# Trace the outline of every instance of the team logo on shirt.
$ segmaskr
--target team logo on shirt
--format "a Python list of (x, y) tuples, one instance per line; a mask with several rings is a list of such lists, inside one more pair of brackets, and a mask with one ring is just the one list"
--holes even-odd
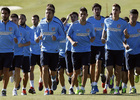
[(140, 29), (137, 29), (137, 32), (140, 33)]
[(102, 28), (104, 25), (104, 23), (101, 23)]
[(52, 31), (55, 31), (55, 27), (52, 27)]
[(91, 29), (86, 29), (86, 32), (89, 32), (90, 30)]
[(12, 27), (9, 27), (9, 31), (12, 31)]
[(118, 23), (117, 28), (120, 28), (122, 26), (119, 24)]

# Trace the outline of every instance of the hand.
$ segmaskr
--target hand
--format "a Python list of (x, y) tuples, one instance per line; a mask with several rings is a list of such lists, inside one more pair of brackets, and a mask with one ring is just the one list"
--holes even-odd
[(56, 41), (56, 38), (53, 34), (52, 39), (54, 41)]
[(18, 42), (17, 38), (14, 38), (14, 42), (17, 43), (18, 43)]
[(19, 47), (23, 47), (23, 44), (19, 43), (18, 46)]
[(126, 28), (123, 32), (124, 32), (125, 38), (129, 39), (127, 38), (129, 38), (129, 35)]
[(78, 42), (73, 41), (72, 44), (75, 48), (76, 47)]
[(101, 40), (104, 45), (106, 42), (106, 41), (103, 37)]
[(90, 42), (93, 42), (95, 39), (95, 37), (91, 37)]
[(36, 41), (38, 44), (41, 39), (42, 41), (42, 36), (38, 36), (38, 39), (37, 37)]

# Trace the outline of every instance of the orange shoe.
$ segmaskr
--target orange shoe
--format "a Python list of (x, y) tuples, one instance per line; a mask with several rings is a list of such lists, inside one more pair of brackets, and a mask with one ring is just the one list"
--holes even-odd
[(106, 87), (105, 86), (105, 83), (102, 83), (102, 88)]
[(26, 90), (27, 89), (23, 89), (21, 95), (27, 95)]
[(107, 94), (107, 89), (104, 89), (103, 92), (103, 94)]

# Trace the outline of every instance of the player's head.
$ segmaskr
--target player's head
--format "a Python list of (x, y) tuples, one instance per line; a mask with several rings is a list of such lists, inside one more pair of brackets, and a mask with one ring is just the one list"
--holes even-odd
[(47, 21), (51, 21), (54, 16), (54, 9), (50, 8), (47, 8), (45, 13), (46, 19)]
[(129, 18), (127, 17), (122, 18), (127, 22), (129, 22)]
[(136, 22), (138, 18), (138, 14), (139, 14), (137, 10), (138, 9), (132, 9), (130, 12), (129, 19), (130, 17), (130, 22)]
[(81, 7), (79, 13), (79, 17), (81, 21), (86, 21), (87, 15), (88, 17), (88, 12), (86, 8), (85, 7)]
[(92, 10), (94, 14), (94, 16), (100, 16), (101, 11), (101, 7), (102, 8), (100, 4), (96, 3), (92, 6)]
[(48, 8), (54, 9), (54, 13), (55, 11), (55, 6), (52, 4), (47, 4), (46, 10)]
[(32, 18), (32, 24), (35, 26), (37, 26), (39, 22), (39, 16), (37, 15), (33, 15)]
[(9, 19), (10, 13), (10, 9), (6, 7), (3, 7), (1, 10), (1, 16), (3, 21), (8, 21)]
[(10, 17), (10, 20), (16, 24), (17, 25), (18, 25), (19, 19), (17, 14), (13, 13)]
[(121, 12), (121, 8), (119, 4), (113, 4), (112, 9), (112, 16), (115, 17), (119, 17), (119, 15)]
[(63, 22), (66, 20), (65, 16), (64, 18), (63, 16), (60, 20)]
[(78, 20), (78, 13), (77, 12), (73, 12), (70, 14), (70, 18), (72, 23)]
[(23, 26), (26, 24), (26, 16), (24, 14), (20, 14), (19, 17), (19, 23), (22, 27)]

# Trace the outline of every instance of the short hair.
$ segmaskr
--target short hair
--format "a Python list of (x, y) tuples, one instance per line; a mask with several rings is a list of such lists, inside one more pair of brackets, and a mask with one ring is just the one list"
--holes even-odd
[(9, 15), (10, 13), (10, 9), (7, 7), (3, 7), (1, 10), (1, 11), (4, 10), (8, 12)]
[(96, 3), (92, 6), (92, 12), (95, 7), (99, 7), (101, 11), (102, 7), (100, 4)]
[(67, 19), (64, 17), (62, 17), (61, 20), (63, 22)]
[(129, 18), (128, 17), (124, 17), (123, 19), (128, 22), (129, 22)]
[(18, 15), (14, 13), (9, 17), (13, 18), (17, 18), (18, 20)]
[(39, 16), (38, 15), (34, 15), (31, 17), (36, 17), (39, 21)]
[(114, 3), (112, 7), (118, 7), (120, 11), (121, 9), (120, 5), (115, 3), (115, 5)]
[(72, 12), (70, 15), (70, 16), (75, 14), (78, 18), (78, 13), (76, 12)]
[(137, 10), (138, 9), (132, 9), (130, 12), (130, 14), (137, 14), (138, 15), (139, 14)]
[(46, 9), (50, 7), (50, 8), (54, 9), (54, 13), (55, 11), (55, 6), (52, 4), (47, 4), (47, 5)]
[(20, 14), (20, 16), (23, 16), (26, 20), (26, 18), (25, 14)]
[(49, 10), (53, 12), (53, 15), (55, 13), (54, 9), (53, 9), (49, 7), (45, 10)]
[(84, 12), (88, 13), (87, 9), (85, 7), (81, 7), (80, 10), (81, 11), (86, 11)]

